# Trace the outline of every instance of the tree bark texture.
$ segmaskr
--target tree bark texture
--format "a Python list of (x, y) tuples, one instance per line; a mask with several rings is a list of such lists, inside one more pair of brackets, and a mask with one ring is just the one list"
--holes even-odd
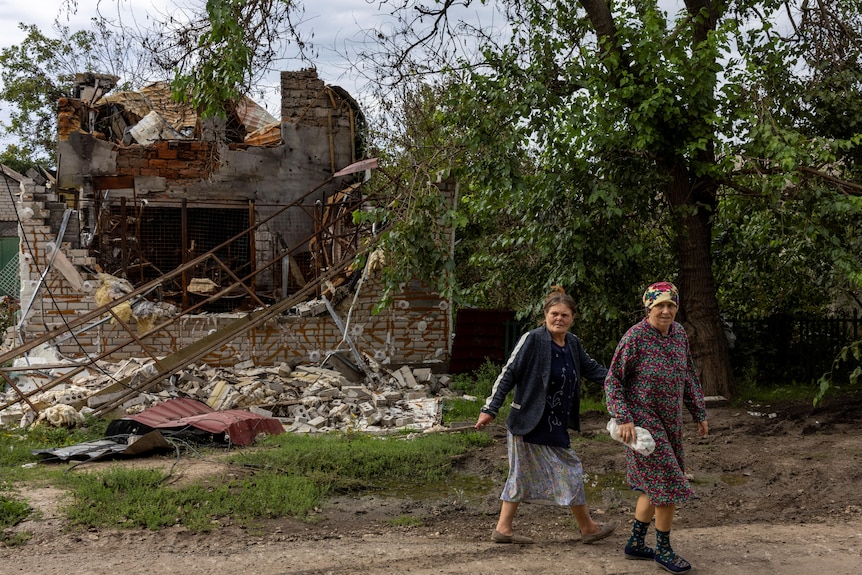
[[(712, 228), (708, 211), (694, 202), (704, 193), (694, 194), (693, 188), (698, 187), (684, 165), (676, 164), (671, 167), (672, 181), (667, 197), (674, 211), (677, 226), (676, 233), (676, 245), (679, 263), (680, 310), (678, 319), (686, 328), (697, 371), (705, 394), (732, 397), (735, 392), (735, 384), (730, 361), (728, 341), (721, 321), (711, 260), (711, 242)], [(701, 182), (701, 186), (713, 187), (709, 182)]]

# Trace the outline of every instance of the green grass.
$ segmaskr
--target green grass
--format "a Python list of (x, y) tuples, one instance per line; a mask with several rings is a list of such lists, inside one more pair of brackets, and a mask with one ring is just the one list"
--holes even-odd
[(13, 527), (26, 518), (31, 514), (32, 510), (26, 502), (4, 495), (0, 495), (0, 543), (9, 546), (13, 546), (25, 543), (30, 538), (30, 534), (25, 532), (13, 533), (7, 529)]
[(339, 493), (356, 493), (379, 488), (381, 482), (431, 482), (444, 480), (453, 473), (453, 461), (468, 449), (490, 444), (491, 438), (480, 432), (379, 437), (350, 433), (318, 435), (283, 434), (268, 437), (257, 444), (227, 457), (233, 471), (225, 476), (207, 478), (199, 485), (173, 486), (167, 483), (169, 473), (160, 470), (119, 467), (104, 471), (89, 472), (70, 463), (42, 464), (27, 469), (21, 466), (41, 458), (28, 453), (31, 448), (70, 444), (73, 436), (78, 442), (97, 438), (88, 436), (98, 425), (89, 431), (79, 430), (71, 433), (60, 429), (5, 430), (0, 436), (0, 527), (13, 526), (31, 513), (30, 507), (14, 495), (16, 485), (38, 483), (54, 485), (68, 490), (69, 498), (62, 509), (70, 525), (82, 528), (144, 528), (156, 530), (172, 525), (182, 525), (194, 533), (215, 529), (225, 520), (254, 530), (265, 519), (288, 516), (311, 519), (313, 510), (321, 507), (327, 498)]
[(413, 527), (422, 525), (423, 522), (421, 518), (409, 515), (402, 515), (392, 519), (388, 522), (390, 526), (399, 527)]
[(809, 384), (800, 384), (793, 382), (786, 385), (775, 387), (767, 387), (759, 386), (755, 383), (743, 382), (738, 386), (737, 393), (731, 403), (735, 406), (744, 406), (750, 403), (767, 404), (782, 401), (803, 401), (809, 403), (813, 402), (817, 389)]
[(83, 527), (147, 528), (157, 530), (170, 525), (180, 524), (192, 531), (203, 532), (211, 530), (218, 526), (221, 519), (227, 518), (243, 526), (253, 527), (262, 519), (284, 516), (304, 516), (310, 509), (319, 506), (326, 493), (326, 486), (315, 484), (312, 480), (295, 475), (281, 475), (274, 473), (259, 473), (250, 478), (174, 488), (162, 484), (168, 475), (158, 470), (116, 468), (107, 472), (94, 474), (80, 473), (69, 476), (67, 486), (73, 495), (72, 502), (63, 509), (71, 524)]

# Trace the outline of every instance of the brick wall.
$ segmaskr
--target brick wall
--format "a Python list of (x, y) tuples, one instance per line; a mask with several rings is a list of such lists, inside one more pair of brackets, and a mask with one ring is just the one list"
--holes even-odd
[(162, 140), (147, 146), (133, 146), (117, 149), (116, 172), (126, 176), (157, 176), (172, 180), (203, 180), (219, 169), (218, 155), (212, 142), (192, 140)]
[[(446, 365), (449, 357), (451, 333), (449, 304), (414, 282), (408, 283), (390, 307), (375, 315), (373, 311), (382, 291), (379, 282), (372, 277), (359, 284), (357, 298), (351, 294), (334, 307), (350, 338), (361, 353), (384, 365)], [(309, 317), (282, 315), (241, 335), (200, 361), (216, 365), (230, 365), (250, 359), (257, 365), (273, 365), (282, 362), (293, 364), (320, 361), (330, 352), (350, 349), (333, 317), (325, 309), (321, 314)], [(84, 284), (82, 290), (75, 289), (60, 272), (50, 270), (25, 322), (25, 342), (51, 330), (64, 328), (64, 321), (97, 309), (94, 294), (100, 283), (93, 275), (82, 273)], [(29, 300), (50, 257), (49, 244), (55, 240), (47, 221), (49, 214), (43, 202), (33, 200), (47, 191), (31, 182), (25, 183), (18, 209), (28, 215), (22, 222), (20, 269), (22, 280), (22, 306)], [(239, 314), (208, 314), (185, 317), (170, 327), (145, 338), (143, 342), (153, 355), (161, 357), (177, 351), (238, 319)], [(106, 321), (63, 341), (58, 350), (69, 358), (100, 354), (131, 338), (123, 328)], [(86, 249), (72, 249), (65, 243), (60, 249), (79, 271), (94, 264)], [(110, 362), (130, 357), (147, 357), (146, 353), (135, 343), (106, 357)]]
[(16, 221), (16, 211), (15, 207), (16, 201), (16, 197), (20, 190), (20, 186), (19, 182), (5, 176), (0, 176), (0, 186), (3, 186), (0, 190), (0, 222), (12, 222)]
[(345, 94), (327, 86), (323, 80), (319, 79), (315, 70), (311, 69), (298, 72), (281, 72), (281, 107), (282, 121), (287, 123), (330, 128), (351, 128), (351, 108), (344, 100)]

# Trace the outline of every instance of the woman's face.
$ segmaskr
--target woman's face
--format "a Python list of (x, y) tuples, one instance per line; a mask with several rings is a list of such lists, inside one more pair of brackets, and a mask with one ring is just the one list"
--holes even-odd
[(674, 320), (678, 310), (677, 305), (669, 301), (665, 301), (656, 304), (649, 310), (648, 319), (649, 323), (663, 334), (667, 334), (671, 325)]
[(572, 310), (566, 304), (558, 303), (549, 307), (545, 313), (545, 323), (548, 330), (555, 338), (564, 337), (571, 327), (574, 318)]

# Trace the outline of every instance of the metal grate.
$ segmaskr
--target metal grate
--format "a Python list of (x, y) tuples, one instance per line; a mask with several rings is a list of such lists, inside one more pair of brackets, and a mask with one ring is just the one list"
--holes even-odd
[(19, 274), (18, 255), (16, 252), (0, 271), (0, 295), (7, 295), (17, 299), (20, 294), (20, 283)]
[[(124, 277), (138, 286), (163, 276), (191, 259), (216, 247), (249, 227), (249, 209), (187, 207), (184, 212), (182, 207), (150, 206), (123, 202), (102, 210), (101, 231), (93, 254), (103, 270), (118, 277)], [(212, 259), (189, 272), (188, 278), (207, 278), (219, 285), (231, 284), (230, 272), (240, 277), (250, 274), (250, 241), (247, 235), (217, 251), (215, 255), (231, 272)], [(181, 277), (177, 277), (163, 287), (162, 296), (165, 300), (180, 303), (182, 290)], [(183, 257), (183, 239), (185, 235), (186, 257)]]

